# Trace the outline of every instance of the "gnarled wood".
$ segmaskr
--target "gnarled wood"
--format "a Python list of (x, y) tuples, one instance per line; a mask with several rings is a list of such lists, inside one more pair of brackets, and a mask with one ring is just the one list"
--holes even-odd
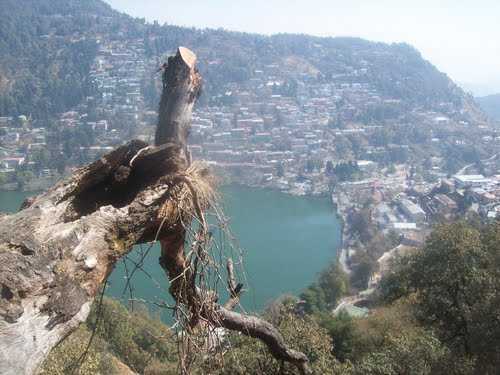
[[(0, 286), (2, 290), (0, 301), (0, 374), (31, 374), (35, 372), (52, 347), (73, 330), (87, 317), (91, 303), (116, 262), (129, 251), (134, 244), (153, 240), (158, 227), (157, 214), (159, 209), (169, 197), (169, 192), (173, 184), (169, 176), (175, 175), (184, 164), (178, 162), (179, 147), (175, 145), (164, 146), (142, 154), (131, 167), (129, 162), (146, 144), (134, 140), (87, 167), (76, 172), (73, 176), (26, 204), (24, 209), (17, 214), (0, 217)], [(164, 228), (164, 233), (177, 232), (177, 227)]]
[(288, 348), (283, 337), (280, 333), (273, 325), (258, 317), (249, 315), (241, 314), (227, 309), (223, 307), (219, 307), (216, 311), (217, 318), (213, 325), (221, 327), (231, 330), (240, 332), (246, 335), (260, 340), (267, 345), (270, 352), (276, 359), (294, 364), (299, 370), (301, 374), (309, 374), (311, 371), (308, 365), (308, 358), (304, 353)]
[[(75, 173), (46, 192), (26, 202), (19, 213), (0, 217), (0, 374), (34, 374), (51, 349), (87, 318), (92, 301), (117, 261), (131, 250), (134, 244), (160, 239), (162, 251), (160, 264), (166, 271), (171, 283), (170, 290), (176, 301), (194, 312), (191, 324), (195, 326), (200, 318), (215, 327), (223, 327), (262, 340), (277, 359), (292, 362), (304, 373), (308, 372), (307, 357), (302, 353), (289, 349), (278, 331), (270, 324), (258, 318), (230, 311), (238, 302), (242, 285), (236, 283), (232, 270), (232, 264), (228, 263), (230, 300), (224, 307), (218, 305), (215, 298), (206, 298), (210, 293), (199, 288), (195, 281), (196, 271), (188, 268), (184, 251), (185, 228), (179, 217), (178, 201), (179, 191), (190, 189), (197, 217), (204, 223), (203, 213), (185, 170), (190, 164), (187, 145), (192, 109), (201, 87), (201, 78), (195, 67), (196, 55), (182, 46), (174, 57), (170, 57), (164, 75), (164, 88), (160, 105), (159, 122), (154, 147), (139, 141), (132, 141)], [(206, 227), (200, 236), (207, 237)]]

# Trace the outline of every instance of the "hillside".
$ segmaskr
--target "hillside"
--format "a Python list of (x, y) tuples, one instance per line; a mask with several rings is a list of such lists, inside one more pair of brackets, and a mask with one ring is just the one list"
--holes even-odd
[(0, 115), (30, 115), (38, 121), (45, 121), (56, 113), (66, 111), (81, 102), (84, 97), (95, 92), (88, 75), (97, 53), (99, 35), (111, 33), (119, 28), (118, 24), (133, 29), (133, 25), (125, 23), (129, 18), (120, 15), (103, 2), (96, 0), (28, 0), (20, 2), (13, 0), (3, 0), (0, 9), (0, 16), (2, 20), (0, 24)]
[(488, 95), (490, 96), (479, 97), (475, 98), (478, 103), (484, 112), (493, 119), (500, 121), (500, 94)]
[[(47, 118), (56, 113), (66, 111), (80, 102), (84, 97), (96, 94), (96, 90), (88, 76), (102, 40), (143, 41), (144, 55), (150, 61), (155, 61), (180, 45), (185, 45), (196, 51), (200, 58), (200, 68), (206, 80), (205, 93), (212, 102), (236, 85), (249, 85), (264, 68), (275, 67), (277, 82), (284, 81), (276, 93), (297, 96), (297, 82), (334, 82), (338, 84), (357, 85), (382, 99), (382, 103), (363, 102), (359, 106), (358, 120), (380, 119), (376, 113), (391, 111), (383, 100), (400, 101), (399, 113), (417, 107), (441, 111), (445, 106), (450, 113), (469, 119), (481, 118), (480, 112), (471, 99), (443, 73), (439, 72), (432, 64), (422, 58), (419, 52), (409, 45), (376, 43), (356, 38), (324, 38), (301, 35), (283, 35), (265, 36), (216, 30), (201, 30), (190, 28), (146, 24), (144, 20), (134, 19), (111, 9), (107, 4), (98, 0), (79, 1), (75, 0), (30, 0), (20, 3), (13, 0), (5, 0), (0, 12), (3, 21), (0, 28), (0, 116), (30, 114), (36, 119)], [(157, 98), (150, 86), (144, 98), (150, 106), (156, 107)]]

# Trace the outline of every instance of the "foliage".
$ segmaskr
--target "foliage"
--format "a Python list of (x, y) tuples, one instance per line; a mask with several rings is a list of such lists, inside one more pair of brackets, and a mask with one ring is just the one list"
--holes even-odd
[(346, 312), (342, 311), (337, 316), (332, 316), (329, 312), (325, 313), (317, 314), (315, 318), (321, 326), (327, 330), (332, 340), (333, 352), (335, 356), (339, 361), (343, 362), (354, 359), (355, 325), (356, 323)]
[[(0, 9), (0, 67), (0, 82), (5, 78), (10, 83), (0, 90), (0, 115), (33, 115), (36, 119), (44, 121), (56, 113), (65, 111), (79, 104), (83, 98), (93, 92), (92, 85), (87, 76), (97, 51), (96, 39), (76, 38), (71, 37), (78, 32), (82, 35), (86, 34), (95, 22), (84, 10), (92, 5), (101, 11), (105, 9), (98, 1), (87, 2), (87, 7), (75, 0), (62, 1), (30, 0), (21, 2), (5, 0)], [(68, 13), (72, 14), (72, 18), (56, 17)]]
[(350, 259), (350, 263), (352, 271), (350, 279), (351, 285), (355, 288), (362, 290), (367, 288), (369, 281), (372, 275), (377, 269), (378, 265), (376, 255), (375, 253), (369, 252), (365, 249), (358, 249), (354, 255)]
[(356, 162), (348, 162), (344, 163), (338, 163), (333, 169), (333, 174), (339, 182), (347, 181), (355, 179), (359, 177), (361, 172)]
[(328, 330), (334, 346), (334, 354), (339, 360), (351, 362), (353, 374), (371, 374), (375, 375), (400, 374), (469, 374), (471, 370), (471, 362), (465, 359), (453, 357), (449, 349), (429, 330), (424, 327), (419, 326), (413, 317), (410, 307), (410, 301), (403, 300), (393, 305), (377, 309), (368, 318), (351, 318), (344, 313), (334, 317), (326, 314), (318, 317), (320, 324)]
[(300, 296), (305, 302), (304, 308), (307, 313), (312, 313), (326, 311), (335, 306), (340, 298), (347, 294), (349, 287), (349, 279), (340, 266), (338, 262), (331, 263), (325, 270), (323, 270), (320, 274), (317, 281), (306, 289)]
[(323, 311), (328, 311), (329, 307), (327, 303), (324, 291), (314, 282), (313, 284), (309, 286), (302, 292), (300, 296), (304, 303), (304, 308), (305, 312), (309, 314), (322, 312)]
[(472, 369), (470, 363), (466, 361), (460, 362), (453, 361), (448, 350), (434, 335), (422, 329), (412, 330), (408, 328), (397, 334), (387, 336), (383, 345), (362, 358), (356, 365), (354, 374), (373, 375), (394, 375), (403, 374), (407, 375), (470, 374)]
[(100, 373), (112, 375), (122, 373), (119, 368), (125, 364), (138, 373), (151, 375), (162, 374), (177, 374), (177, 348), (175, 339), (169, 328), (157, 319), (152, 319), (146, 309), (139, 306), (131, 312), (117, 301), (105, 297), (99, 313), (99, 325), (91, 346), (80, 366), (75, 366), (88, 344), (96, 323), (97, 307), (94, 305), (87, 322), (55, 348), (44, 363), (42, 374), (53, 375), (66, 374), (74, 368), (79, 370), (74, 373), (83, 375)]
[(403, 296), (413, 296), (415, 315), (421, 323), (434, 329), (440, 340), (448, 345), (454, 353), (468, 357), (475, 358), (483, 373), (487, 373), (500, 364), (500, 349), (498, 345), (500, 334), (498, 319), (500, 308), (498, 292), (500, 288), (500, 280), (498, 268), (500, 258), (499, 254), (500, 224), (494, 224), (481, 231), (462, 222), (450, 224), (440, 225), (433, 232), (420, 252), (402, 259), (388, 276), (383, 279), (381, 286), (382, 294), (386, 301), (392, 301)]
[[(344, 374), (350, 365), (342, 365), (331, 355), (332, 349), (329, 337), (325, 329), (321, 328), (315, 320), (308, 316), (302, 318), (295, 315), (286, 305), (282, 314), (272, 322), (280, 330), (289, 346), (303, 352), (309, 357), (311, 367), (314, 374)], [(274, 375), (278, 373), (289, 374), (296, 374), (297, 370), (293, 365), (280, 363), (270, 355), (265, 347), (257, 340), (243, 336), (230, 334), (230, 350), (224, 357), (224, 368), (215, 373), (226, 374), (245, 374), (254, 373)]]
[(371, 212), (370, 208), (364, 208), (360, 210), (353, 210), (348, 213), (347, 220), (349, 224), (351, 231), (353, 235), (357, 235), (363, 243), (367, 243), (374, 237), (375, 233), (372, 223)]
[(55, 347), (47, 358), (40, 373), (42, 375), (63, 375), (67, 374), (74, 369), (79, 368), (74, 374), (83, 375), (93, 375), (100, 372), (101, 369), (107, 368), (106, 373), (111, 373), (116, 369), (113, 367), (109, 368), (105, 352), (105, 348), (102, 342), (93, 345), (89, 350), (84, 360), (78, 368), (77, 365), (78, 362), (87, 342), (89, 341), (91, 334), (86, 326), (82, 325), (79, 329), (72, 334), (59, 345)]
[[(153, 371), (152, 367), (148, 370), (150, 365), (156, 368), (165, 368), (176, 369), (177, 357), (177, 349), (172, 332), (161, 321), (150, 318), (145, 308), (136, 308), (130, 312), (121, 304), (115, 300), (105, 299), (101, 309), (101, 319), (97, 330), (98, 336), (108, 343), (110, 352), (137, 372)], [(95, 327), (96, 311), (92, 311), (87, 323), (91, 329)]]

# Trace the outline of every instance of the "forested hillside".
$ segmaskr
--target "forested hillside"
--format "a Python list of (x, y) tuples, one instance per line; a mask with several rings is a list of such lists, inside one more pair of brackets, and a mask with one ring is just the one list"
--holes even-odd
[[(423, 59), (419, 52), (409, 45), (376, 43), (356, 38), (324, 38), (301, 35), (285, 35), (265, 36), (216, 30), (203, 30), (165, 25), (152, 25), (116, 12), (103, 2), (96, 0), (36, 0), (23, 1), (3, 0), (0, 15), (2, 19), (0, 26), (0, 115), (31, 115), (38, 119), (45, 119), (57, 112), (65, 111), (79, 103), (84, 97), (96, 93), (88, 76), (101, 39), (144, 40), (146, 56), (157, 60), (180, 45), (185, 45), (196, 51), (200, 58), (200, 68), (206, 80), (205, 91), (209, 99), (215, 100), (226, 92), (231, 83), (241, 84), (251, 81), (263, 67), (273, 65), (278, 68), (277, 77), (284, 78), (288, 83), (278, 91), (293, 96), (297, 94), (297, 79), (306, 76), (317, 81), (367, 85), (379, 95), (394, 100), (401, 100), (404, 108), (421, 107), (438, 110), (444, 105), (451, 105), (458, 111), (464, 109), (473, 113), (478, 111), (473, 101), (444, 74), (440, 72), (430, 63)], [(146, 97), (150, 104), (156, 106), (157, 98), (151, 89)], [(382, 111), (376, 107), (370, 111)]]
[(100, 33), (110, 34), (122, 28), (134, 27), (125, 22), (130, 19), (114, 11), (103, 2), (96, 0), (28, 0), (24, 1), (2, 0), (0, 8), (0, 16), (2, 20), (0, 24), (0, 115), (31, 115), (35, 120), (43, 122), (56, 113), (65, 111), (80, 103), (84, 97), (95, 93), (88, 75), (97, 53)]
[(398, 98), (414, 105), (433, 106), (443, 102), (452, 102), (460, 106), (466, 96), (448, 77), (423, 58), (417, 50), (406, 44), (392, 44), (376, 43), (357, 38), (342, 37), (336, 38), (324, 38), (301, 35), (276, 35), (269, 37), (259, 35), (229, 32), (220, 30), (192, 30), (171, 26), (165, 26), (156, 29), (154, 38), (150, 38), (148, 52), (156, 56), (166, 50), (172, 50), (177, 45), (185, 43), (196, 49), (200, 55), (205, 57), (205, 62), (216, 67), (205, 67), (208, 82), (213, 85), (230, 81), (241, 82), (248, 80), (255, 76), (255, 71), (268, 64), (279, 64), (281, 70), (287, 73), (290, 79), (298, 78), (305, 72), (317, 71), (318, 79), (343, 83), (369, 83), (383, 95)]

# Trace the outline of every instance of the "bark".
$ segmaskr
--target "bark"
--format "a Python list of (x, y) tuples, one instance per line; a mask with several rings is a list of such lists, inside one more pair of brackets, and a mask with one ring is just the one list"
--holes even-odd
[(199, 95), (201, 87), (201, 77), (195, 67), (196, 61), (196, 56), (193, 52), (186, 48), (180, 47), (176, 56), (168, 58), (168, 67), (163, 74), (163, 90), (160, 104), (159, 115), (159, 122), (156, 133), (155, 140), (156, 145), (167, 143), (174, 143), (182, 146), (186, 152), (185, 157), (189, 158), (187, 152), (187, 141), (191, 125), (191, 115), (194, 104)]
[[(231, 299), (223, 308), (212, 297), (206, 305), (208, 291), (199, 290), (195, 283), (196, 269), (189, 268), (184, 254), (185, 230), (177, 207), (179, 192), (183, 189), (191, 190), (197, 215), (204, 224), (203, 213), (185, 173), (190, 163), (187, 143), (193, 106), (200, 92), (201, 78), (195, 67), (196, 55), (187, 49), (180, 47), (176, 55), (170, 58), (164, 74), (164, 89), (160, 105), (159, 120), (154, 147), (139, 141), (132, 141), (88, 166), (81, 169), (46, 192), (26, 202), (19, 213), (0, 217), (0, 374), (35, 374), (49, 351), (86, 319), (93, 299), (119, 259), (128, 253), (133, 245), (160, 239), (162, 250), (160, 265), (165, 269), (171, 282), (170, 291), (178, 303), (188, 307), (195, 317), (200, 318), (212, 325), (237, 331), (264, 341), (276, 358), (294, 363), (303, 372), (307, 372), (307, 357), (302, 353), (289, 349), (279, 333), (273, 326), (259, 318), (230, 311), (238, 302), (242, 285), (236, 283), (232, 270), (232, 265), (228, 265)], [(206, 230), (200, 233), (200, 247), (207, 234)], [(198, 324), (198, 319), (193, 319), (192, 326)]]
[[(180, 148), (176, 145), (166, 145), (143, 152), (131, 166), (131, 160), (147, 144), (134, 140), (87, 167), (80, 170), (71, 177), (26, 204), (23, 210), (16, 214), (0, 217), (0, 286), (2, 291), (0, 301), (0, 374), (33, 374), (52, 348), (87, 318), (91, 303), (116, 262), (129, 251), (134, 244), (153, 240), (158, 227), (157, 212), (168, 198), (173, 185), (170, 176), (175, 175), (183, 165), (178, 158)], [(173, 226), (164, 229), (164, 235), (177, 232), (177, 228)]]

